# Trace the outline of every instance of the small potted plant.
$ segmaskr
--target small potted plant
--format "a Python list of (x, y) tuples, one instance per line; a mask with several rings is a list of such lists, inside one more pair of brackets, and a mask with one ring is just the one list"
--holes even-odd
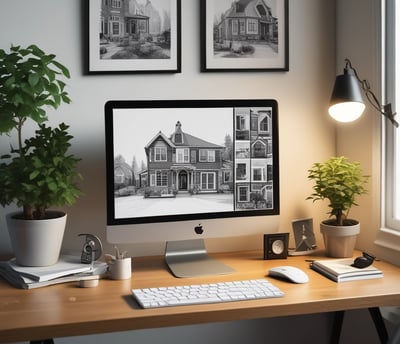
[(329, 199), (330, 214), (331, 218), (321, 222), (320, 227), (322, 235), (323, 234), (327, 255), (333, 257), (351, 257), (354, 249), (356, 238), (360, 230), (360, 226), (359, 221), (348, 218), (349, 209), (353, 206), (357, 206), (356, 197), (367, 192), (366, 185), (369, 177), (363, 174), (361, 167), (359, 162), (351, 162), (345, 157), (332, 157), (326, 161), (321, 163), (314, 163), (311, 169), (308, 170), (308, 179), (315, 181), (313, 192), (307, 199), (315, 201)]
[[(63, 78), (69, 78), (70, 74), (67, 68), (55, 60), (55, 55), (45, 53), (34, 44), (26, 48), (13, 45), (8, 53), (0, 48), (0, 134), (8, 135), (12, 139), (11, 133), (16, 133), (15, 143), (10, 143), (10, 153), (0, 156), (0, 205), (5, 206), (15, 202), (23, 210), (6, 216), (12, 246), (18, 264), (30, 266), (43, 266), (55, 264), (59, 257), (66, 221), (66, 213), (48, 209), (49, 207), (71, 205), (81, 194), (76, 182), (81, 178), (76, 168), (79, 159), (68, 153), (72, 136), (68, 134), (68, 126), (62, 122), (56, 129), (44, 125), (47, 120), (46, 107), (57, 109), (61, 103), (70, 103)], [(29, 118), (39, 125), (32, 138), (23, 139), (23, 126)], [(56, 223), (61, 224), (58, 230)]]

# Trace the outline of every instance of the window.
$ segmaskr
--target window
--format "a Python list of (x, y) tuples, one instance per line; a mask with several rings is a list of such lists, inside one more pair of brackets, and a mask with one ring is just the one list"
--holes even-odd
[(253, 155), (255, 158), (260, 157), (266, 157), (267, 155), (266, 149), (266, 145), (262, 142), (260, 141), (258, 141), (253, 144)]
[(204, 190), (214, 190), (216, 189), (215, 180), (215, 173), (213, 172), (202, 172), (201, 175), (201, 189)]
[(117, 8), (121, 8), (121, 0), (113, 0), (112, 3), (112, 7)]
[(246, 121), (245, 123), (245, 117), (243, 116), (237, 115), (236, 118), (236, 129), (241, 130), (242, 130), (246, 129), (245, 125)]
[(199, 153), (199, 160), (200, 162), (204, 162), (207, 161), (207, 151), (205, 150), (200, 150)]
[(260, 131), (265, 132), (269, 132), (269, 117), (266, 115), (260, 122)]
[(176, 133), (175, 136), (175, 143), (182, 143), (182, 134), (178, 133)]
[(265, 169), (260, 167), (254, 167), (253, 169), (252, 167), (253, 173), (253, 181), (265, 181), (266, 179), (265, 173)]
[(199, 153), (199, 161), (202, 162), (215, 162), (215, 152), (216, 151), (212, 150), (201, 149)]
[(167, 171), (156, 171), (156, 186), (168, 186), (168, 175)]
[[(399, 176), (400, 166), (400, 136), (399, 129), (394, 128), (390, 121), (385, 121), (386, 127), (386, 153), (386, 184), (385, 227), (395, 229), (400, 231), (400, 180)], [(396, 0), (387, 0), (386, 30), (387, 42), (386, 53), (387, 57), (386, 74), (386, 80), (387, 98), (392, 104), (394, 111), (398, 110), (400, 102), (399, 96), (396, 90), (400, 90), (400, 24), (400, 6), (396, 6)]]
[[(376, 243), (382, 246), (386, 247), (399, 251), (400, 243), (400, 129), (393, 126), (390, 121), (385, 120), (383, 140), (384, 154), (382, 166), (384, 181), (383, 189), (384, 193), (381, 218), (383, 227), (379, 232), (377, 238)], [(400, 7), (397, 0), (386, 0), (386, 10), (385, 8), (386, 17), (383, 21), (385, 24), (385, 40), (386, 44), (385, 49), (385, 90), (383, 103), (392, 103), (393, 111), (399, 112), (400, 100), (399, 91), (400, 87)]]
[(245, 34), (245, 21), (244, 19), (240, 19), (239, 23), (240, 33), (241, 34)]
[(250, 129), (253, 131), (258, 131), (258, 116), (252, 116), (251, 118)]
[(247, 186), (239, 186), (238, 189), (238, 201), (241, 202), (247, 202), (249, 199), (249, 187)]
[(179, 148), (181, 149), (176, 149), (176, 162), (179, 163), (188, 163), (189, 161), (189, 149), (187, 148)]
[(238, 163), (236, 167), (236, 180), (246, 180), (246, 164), (244, 163)]
[(258, 12), (260, 15), (261, 16), (266, 16), (266, 12), (265, 8), (261, 5), (257, 5), (257, 7), (256, 7)]
[(154, 148), (155, 154), (155, 161), (167, 161), (167, 151), (166, 147), (156, 147)]
[(249, 19), (248, 22), (248, 33), (255, 34), (259, 33), (258, 32), (257, 20), (255, 19)]
[(237, 35), (238, 33), (238, 22), (237, 20), (233, 20), (232, 23), (232, 33), (233, 35)]

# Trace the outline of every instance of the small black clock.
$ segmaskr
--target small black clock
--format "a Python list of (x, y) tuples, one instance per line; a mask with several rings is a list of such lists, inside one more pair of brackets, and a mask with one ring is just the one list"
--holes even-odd
[(264, 259), (268, 260), (269, 259), (286, 259), (288, 254), (288, 249), (289, 233), (277, 233), (273, 234), (264, 234)]

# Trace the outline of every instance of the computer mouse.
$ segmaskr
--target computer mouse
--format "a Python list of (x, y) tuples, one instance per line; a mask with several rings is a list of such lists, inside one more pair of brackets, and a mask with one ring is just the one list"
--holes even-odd
[(288, 281), (295, 283), (306, 283), (310, 280), (307, 274), (299, 268), (291, 266), (279, 266), (277, 267), (271, 268), (268, 273), (269, 276), (287, 280)]

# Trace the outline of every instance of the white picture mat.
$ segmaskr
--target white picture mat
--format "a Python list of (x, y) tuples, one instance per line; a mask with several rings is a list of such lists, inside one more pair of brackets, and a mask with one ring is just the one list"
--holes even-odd
[(101, 0), (89, 0), (89, 71), (95, 72), (122, 71), (149, 71), (176, 70), (178, 62), (178, 48), (178, 35), (177, 0), (164, 0), (165, 2), (169, 1), (170, 5), (171, 33), (171, 46), (170, 53), (171, 55), (169, 59), (134, 59), (130, 60), (124, 59), (100, 59), (100, 41), (101, 13)]

